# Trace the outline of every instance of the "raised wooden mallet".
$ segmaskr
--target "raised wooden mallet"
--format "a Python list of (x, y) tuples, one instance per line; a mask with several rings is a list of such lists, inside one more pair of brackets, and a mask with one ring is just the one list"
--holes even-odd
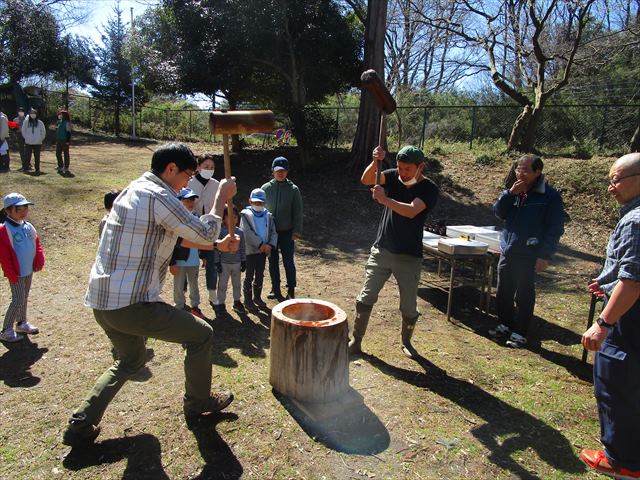
[[(229, 135), (234, 134), (245, 134), (265, 132), (273, 132), (275, 125), (275, 117), (272, 111), (268, 110), (237, 110), (235, 111), (215, 111), (210, 113), (209, 122), (210, 130), (212, 134), (222, 134), (223, 138), (224, 165), (225, 177), (227, 179), (231, 178), (231, 169), (229, 147)], [(232, 220), (233, 214), (232, 203), (228, 202), (227, 206), (228, 218), (227, 226), (230, 236), (234, 231)]]
[[(397, 107), (396, 102), (385, 85), (377, 74), (375, 70), (369, 69), (362, 73), (361, 78), (362, 87), (370, 93), (374, 99), (380, 111), (380, 119), (379, 140), (378, 144), (381, 148), (382, 144), (386, 116), (393, 113)], [(376, 184), (379, 185), (381, 180), (381, 161), (377, 161)]]

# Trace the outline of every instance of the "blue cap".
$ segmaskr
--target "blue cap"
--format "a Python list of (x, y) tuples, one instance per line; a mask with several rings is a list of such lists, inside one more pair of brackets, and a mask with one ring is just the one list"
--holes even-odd
[(284, 157), (281, 156), (274, 159), (272, 165), (272, 171), (289, 170), (289, 164), (288, 160)]
[(250, 195), (250, 201), (253, 202), (259, 202), (266, 203), (266, 194), (263, 189), (257, 188), (253, 190), (252, 191)]
[(34, 204), (28, 200), (22, 195), (14, 192), (15, 193), (10, 193), (3, 197), (3, 208), (7, 208), (15, 206), (32, 205)]
[(190, 189), (185, 187), (181, 189), (177, 196), (179, 200), (187, 199), (198, 198), (198, 195)]

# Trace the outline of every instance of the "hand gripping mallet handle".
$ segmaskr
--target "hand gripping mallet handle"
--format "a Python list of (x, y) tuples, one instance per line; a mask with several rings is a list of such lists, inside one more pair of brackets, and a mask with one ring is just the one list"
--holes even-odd
[[(393, 113), (397, 107), (395, 99), (393, 98), (385, 85), (377, 74), (375, 70), (370, 69), (362, 73), (361, 78), (362, 87), (366, 89), (373, 97), (380, 111), (380, 121), (379, 140), (378, 145), (382, 147), (382, 142), (385, 124), (386, 115)], [(382, 161), (378, 161), (376, 172), (376, 184), (379, 185), (381, 180), (381, 167)]]
[[(225, 179), (231, 178), (231, 170), (229, 146), (229, 134), (243, 134), (263, 132), (272, 132), (275, 126), (275, 117), (272, 111), (268, 110), (239, 110), (237, 111), (215, 111), (210, 113), (209, 122), (210, 130), (212, 134), (223, 134), (223, 140), (224, 161)], [(231, 201), (227, 202), (228, 222), (228, 229), (230, 236), (235, 231), (232, 222), (233, 213)]]

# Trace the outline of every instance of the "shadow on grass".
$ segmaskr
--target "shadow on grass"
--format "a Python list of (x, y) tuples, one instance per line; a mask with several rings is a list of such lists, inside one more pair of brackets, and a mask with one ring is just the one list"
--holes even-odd
[[(548, 321), (538, 316), (533, 317), (529, 332), (527, 349), (539, 355), (546, 360), (566, 369), (573, 376), (587, 382), (592, 382), (592, 369), (590, 365), (582, 363), (580, 358), (544, 348), (542, 344), (542, 340), (552, 340), (564, 346), (579, 345), (581, 336), (568, 329)], [(498, 341), (489, 336), (487, 331), (498, 323), (496, 318), (478, 310), (479, 299), (477, 290), (471, 287), (460, 287), (456, 289), (451, 316), (451, 322), (476, 334), (494, 341)], [(447, 294), (435, 288), (419, 288), (419, 297), (444, 314), (446, 314), (447, 302)], [(496, 308), (492, 305), (490, 311), (494, 312)], [(499, 341), (504, 347), (504, 340)], [(426, 315), (428, 319), (428, 310)]]
[(532, 468), (522, 464), (518, 458), (530, 450), (534, 451), (540, 459), (554, 469), (567, 473), (576, 475), (585, 471), (585, 467), (576, 457), (569, 442), (560, 432), (526, 412), (514, 407), (466, 381), (447, 376), (430, 362), (420, 356), (416, 361), (425, 371), (420, 373), (391, 365), (373, 355), (362, 355), (362, 359), (368, 362), (384, 374), (420, 388), (424, 388), (447, 399), (484, 420), (485, 424), (473, 428), (471, 432), (490, 452), (487, 458), (497, 466), (509, 471), (518, 478), (531, 479), (540, 478)]
[[(253, 358), (266, 358), (266, 350), (269, 346), (269, 315), (263, 311), (256, 312), (239, 314), (235, 312), (218, 315), (210, 322), (216, 334), (213, 345), (213, 364), (225, 367), (238, 367), (237, 362), (225, 352), (229, 349), (239, 349), (241, 354)], [(258, 321), (253, 321), (256, 316)]]
[(2, 343), (8, 350), (0, 358), (0, 380), (10, 387), (26, 388), (35, 386), (40, 382), (40, 378), (32, 375), (31, 368), (44, 354), (48, 352), (48, 348), (39, 348), (37, 343), (32, 343), (28, 337), (21, 341), (14, 343)]
[(320, 416), (313, 418), (302, 410), (288, 397), (272, 389), (275, 397), (289, 413), (309, 437), (335, 451), (351, 454), (368, 455), (376, 454), (386, 450), (390, 443), (389, 432), (374, 413), (365, 405), (360, 395), (350, 387), (345, 394), (345, 401), (340, 400), (327, 404), (314, 405), (308, 403), (305, 407), (311, 412), (321, 412)]
[(153, 479), (169, 479), (163, 468), (161, 458), (161, 444), (155, 436), (148, 434), (141, 434), (136, 436), (111, 439), (81, 449), (73, 448), (63, 461), (63, 465), (67, 470), (79, 471), (89, 467), (115, 463), (127, 459), (127, 465), (122, 477), (124, 479), (137, 479), (144, 478)]
[(244, 469), (229, 446), (216, 430), (217, 424), (223, 421), (227, 422), (237, 420), (238, 416), (233, 413), (222, 413), (217, 415), (209, 415), (200, 417), (198, 420), (188, 422), (188, 427), (195, 436), (201, 456), (205, 462), (205, 465), (200, 473), (196, 476), (191, 478), (199, 480), (212, 479), (240, 479)]

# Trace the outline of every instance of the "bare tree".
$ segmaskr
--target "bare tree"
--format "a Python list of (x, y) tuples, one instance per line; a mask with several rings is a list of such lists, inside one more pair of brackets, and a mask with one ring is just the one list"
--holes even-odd
[[(456, 21), (442, 16), (438, 17), (422, 11), (422, 22), (453, 34), (471, 47), (480, 47), (485, 55), (484, 69), (489, 72), (493, 83), (499, 90), (523, 107), (514, 124), (508, 142), (508, 150), (534, 151), (535, 147), (535, 135), (541, 120), (544, 106), (551, 97), (568, 84), (575, 58), (582, 44), (584, 30), (590, 18), (589, 13), (595, 0), (507, 0), (503, 2), (473, 2), (464, 0), (456, 2), (465, 13), (463, 21)], [(559, 35), (558, 26), (563, 18), (564, 31)], [(498, 63), (502, 52), (502, 65)]]

